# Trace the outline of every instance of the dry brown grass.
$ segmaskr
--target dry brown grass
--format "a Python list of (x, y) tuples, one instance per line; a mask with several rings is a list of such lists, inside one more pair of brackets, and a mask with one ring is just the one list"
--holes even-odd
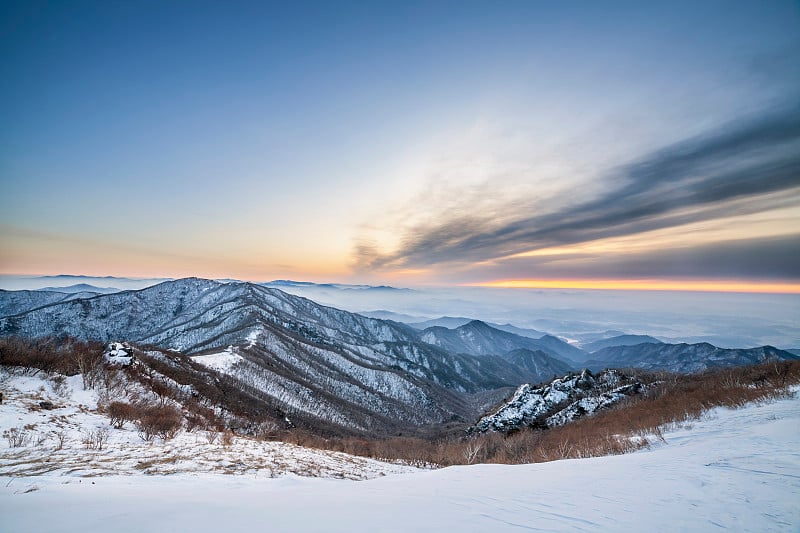
[(800, 362), (776, 361), (753, 366), (710, 370), (701, 374), (685, 375), (628, 371), (651, 385), (647, 393), (630, 398), (613, 408), (559, 427), (547, 430), (525, 429), (508, 434), (490, 433), (469, 438), (434, 441), (412, 438), (398, 438), (375, 440), (361, 438), (339, 439), (324, 439), (306, 432), (294, 431), (283, 439), (304, 446), (344, 452), (357, 455), (423, 466), (486, 463), (516, 464), (621, 454), (649, 446), (652, 442), (663, 438), (662, 429), (673, 425), (695, 420), (708, 410), (720, 406), (736, 408), (754, 402), (771, 400), (786, 396), (790, 386), (800, 382)]

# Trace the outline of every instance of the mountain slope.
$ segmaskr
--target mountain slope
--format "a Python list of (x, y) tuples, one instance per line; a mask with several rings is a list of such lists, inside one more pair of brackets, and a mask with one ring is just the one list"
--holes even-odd
[(559, 359), (552, 357), (540, 350), (531, 350), (523, 348), (519, 348), (511, 351), (503, 355), (503, 358), (521, 368), (523, 368), (542, 379), (557, 375), (562, 375), (572, 370), (571, 365)]
[(98, 295), (98, 293), (90, 292), (79, 292), (73, 293), (38, 290), (30, 290), (12, 291), (0, 289), (0, 317), (8, 316), (26, 312), (41, 307), (61, 302), (82, 298), (89, 298)]
[(553, 336), (546, 335), (539, 339), (534, 339), (499, 330), (481, 321), (475, 320), (453, 329), (436, 326), (423, 330), (420, 336), (422, 341), (455, 353), (465, 353), (475, 355), (497, 355), (504, 354), (516, 349), (539, 350), (554, 358), (561, 359), (580, 360), (586, 357), (585, 353)]
[(593, 353), (592, 359), (585, 364), (592, 369), (629, 367), (656, 370), (666, 370), (682, 373), (701, 371), (709, 368), (737, 366), (759, 363), (770, 359), (799, 360), (800, 356), (769, 346), (746, 349), (729, 349), (719, 348), (708, 343), (690, 344), (657, 344), (645, 343), (632, 346), (618, 346), (605, 348)]
[(398, 428), (469, 419), (475, 410), (467, 394), (517, 385), (521, 382), (539, 380), (537, 375), (500, 358), (454, 354), (419, 341), (417, 332), (408, 326), (369, 318), (325, 306), (275, 289), (247, 283), (227, 283), (191, 278), (164, 283), (138, 291), (129, 291), (54, 304), (0, 319), (0, 334), (32, 337), (69, 335), (82, 339), (135, 341), (198, 356), (217, 356), (229, 362), (218, 369), (291, 416), (308, 418), (310, 426), (330, 425), (361, 431), (387, 432)]

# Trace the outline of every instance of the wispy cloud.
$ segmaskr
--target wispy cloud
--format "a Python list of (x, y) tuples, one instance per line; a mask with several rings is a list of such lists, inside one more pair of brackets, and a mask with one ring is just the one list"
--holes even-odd
[(496, 210), (497, 216), (471, 211), (467, 204), (432, 222), (421, 223), (405, 229), (397, 250), (383, 253), (373, 246), (359, 248), (355, 252), (356, 263), (359, 269), (416, 268), (447, 264), (467, 264), (495, 260), (530, 251), (640, 233), (719, 218), (767, 211), (776, 207), (776, 192), (800, 189), (800, 107), (792, 106), (767, 112), (730, 123), (713, 131), (662, 148), (596, 178), (603, 181), (603, 191), (591, 199), (576, 201), (578, 191), (573, 191), (560, 199), (552, 199), (556, 208), (542, 212), (540, 199), (532, 195), (509, 202), (507, 210)]

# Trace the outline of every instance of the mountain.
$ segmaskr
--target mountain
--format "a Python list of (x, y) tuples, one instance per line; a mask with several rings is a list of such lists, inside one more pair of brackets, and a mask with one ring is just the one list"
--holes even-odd
[[(422, 321), (413, 321), (399, 320), (418, 330), (424, 330), (429, 328), (438, 326), (450, 329), (455, 329), (471, 322), (476, 319), (461, 317), (457, 317), (443, 316), (438, 318)], [(508, 324), (497, 324), (489, 322), (483, 322), (496, 329), (521, 336), (538, 339), (547, 334), (534, 329), (526, 328), (521, 328)]]
[(558, 357), (574, 362), (581, 363), (588, 358), (588, 354), (582, 350), (552, 335), (545, 335), (537, 340), (536, 338), (536, 343), (545, 351), (549, 353), (553, 353)]
[(612, 368), (642, 368), (652, 370), (665, 370), (682, 373), (701, 371), (713, 367), (726, 367), (753, 364), (772, 359), (800, 360), (800, 356), (769, 346), (746, 349), (724, 349), (707, 343), (689, 344), (644, 343), (632, 346), (617, 346), (604, 348), (591, 354), (592, 359), (585, 364), (591, 369)]
[[(80, 339), (133, 342), (153, 345), (195, 356), (195, 362), (213, 367), (272, 403), (277, 408), (312, 427), (338, 427), (360, 432), (383, 433), (405, 428), (469, 419), (476, 414), (479, 402), (469, 395), (518, 385), (522, 382), (541, 380), (541, 376), (528, 369), (540, 364), (551, 375), (546, 362), (526, 362), (524, 368), (495, 355), (455, 354), (421, 341), (416, 330), (401, 324), (374, 319), (321, 305), (276, 289), (248, 283), (224, 283), (190, 278), (163, 283), (149, 288), (54, 303), (0, 318), (0, 334), (30, 337), (70, 335)], [(51, 293), (34, 293), (34, 299)]]
[(497, 329), (525, 337), (535, 338), (538, 339), (548, 334), (547, 333), (537, 330), (530, 328), (522, 328), (515, 326), (511, 324), (499, 324), (488, 322), (489, 325)]
[(30, 290), (49, 289), (65, 293), (65, 288), (75, 285), (85, 284), (93, 286), (89, 292), (102, 292), (106, 288), (113, 287), (117, 290), (137, 290), (169, 280), (168, 278), (128, 278), (109, 276), (102, 277), (96, 276), (74, 275), (30, 276), (0, 275), (0, 287), (11, 290)]
[(357, 313), (363, 316), (384, 320), (389, 320), (402, 323), (409, 325), (413, 322), (417, 322), (423, 319), (421, 317), (380, 309), (381, 310), (363, 311)]
[(521, 385), (509, 400), (504, 402), (490, 414), (481, 418), (471, 430), (479, 432), (496, 431), (507, 432), (531, 426), (544, 428), (558, 426), (608, 407), (630, 395), (640, 393), (645, 387), (640, 381), (614, 370), (605, 371), (595, 376), (589, 371), (584, 369), (581, 373), (564, 375), (537, 389), (528, 384)]
[(121, 289), (110, 287), (100, 287), (84, 283), (81, 283), (62, 287), (47, 287), (36, 290), (43, 291), (48, 291), (66, 293), (85, 293), (108, 294), (121, 291)]
[(587, 352), (592, 353), (607, 347), (626, 346), (631, 346), (645, 343), (658, 344), (662, 344), (663, 342), (655, 338), (648, 335), (636, 335), (625, 334), (603, 339), (602, 339), (583, 345), (582, 349)]
[(553, 358), (578, 361), (586, 358), (586, 354), (582, 351), (555, 337), (546, 335), (539, 339), (534, 339), (499, 330), (481, 321), (474, 320), (454, 329), (436, 326), (423, 330), (420, 336), (422, 341), (439, 347), (451, 352), (478, 355), (501, 355), (520, 348), (536, 351), (541, 351)]
[(407, 325), (419, 330), (423, 330), (434, 327), (443, 327), (449, 329), (454, 329), (473, 321), (474, 319), (463, 317), (457, 317), (443, 316), (438, 318), (410, 323)]
[(571, 365), (559, 359), (557, 359), (540, 350), (531, 350), (524, 348), (519, 348), (506, 353), (502, 357), (506, 360), (521, 368), (525, 369), (537, 376), (544, 378), (550, 376), (561, 375), (572, 370)]
[(260, 285), (267, 287), (283, 289), (298, 288), (315, 289), (332, 289), (346, 291), (352, 291), (403, 292), (411, 292), (413, 289), (391, 287), (383, 285), (379, 286), (332, 283), (319, 283), (289, 280), (274, 280), (272, 281), (260, 283)]
[(93, 293), (82, 292), (69, 294), (69, 293), (38, 290), (31, 290), (11, 291), (0, 289), (0, 317), (22, 313), (30, 310), (60, 302), (64, 302), (76, 299), (93, 297), (99, 294)]

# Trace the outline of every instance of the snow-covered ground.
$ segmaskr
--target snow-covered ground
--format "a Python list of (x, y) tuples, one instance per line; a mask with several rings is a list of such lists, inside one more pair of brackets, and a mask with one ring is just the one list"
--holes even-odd
[(225, 372), (231, 367), (243, 359), (240, 355), (234, 353), (234, 346), (229, 346), (222, 352), (205, 355), (192, 357), (194, 361), (207, 367), (221, 372)]
[(800, 401), (796, 398), (734, 410), (719, 409), (690, 426), (665, 433), (666, 443), (656, 448), (628, 455), (517, 466), (479, 465), (388, 476), (361, 482), (289, 476), (272, 479), (260, 472), (234, 476), (183, 473), (169, 476), (118, 476), (89, 478), (74, 476), (3, 477), (0, 487), (0, 530), (17, 532), (172, 531), (367, 531), (371, 532), (424, 531), (616, 531), (630, 529), (645, 531), (702, 531), (724, 529), (739, 531), (798, 531), (800, 524)]
[[(111, 428), (109, 418), (97, 412), (97, 396), (94, 390), (83, 390), (80, 376), (68, 377), (62, 386), (54, 386), (53, 381), (34, 376), (2, 374), (0, 378), (4, 399), (0, 409), (0, 476), (6, 479), (39, 475), (66, 476), (62, 481), (76, 481), (80, 478), (114, 475), (169, 474), (200, 474), (204, 473), (243, 474), (261, 478), (290, 475), (353, 479), (357, 480), (417, 470), (408, 466), (387, 463), (341, 453), (310, 449), (281, 442), (267, 442), (235, 437), (226, 443), (223, 435), (215, 431), (180, 431), (175, 438), (165, 441), (159, 438), (146, 443), (130, 422), (121, 429)], [(24, 446), (12, 447), (8, 432), (17, 432), (18, 438), (24, 440)], [(226, 353), (203, 357), (222, 359)], [(104, 438), (105, 442), (98, 448), (97, 443)], [(51, 403), (43, 408), (42, 401)]]

